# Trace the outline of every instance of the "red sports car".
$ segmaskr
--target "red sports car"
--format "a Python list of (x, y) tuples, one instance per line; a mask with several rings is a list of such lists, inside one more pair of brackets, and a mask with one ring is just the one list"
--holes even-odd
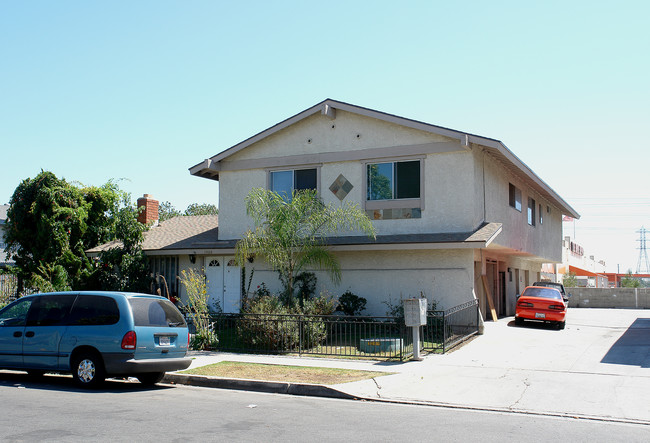
[(515, 319), (515, 325), (522, 325), (524, 320), (533, 320), (556, 324), (559, 329), (564, 329), (566, 323), (565, 319), (566, 315), (567, 307), (559, 290), (547, 287), (528, 286), (524, 290), (521, 295), (517, 300)]

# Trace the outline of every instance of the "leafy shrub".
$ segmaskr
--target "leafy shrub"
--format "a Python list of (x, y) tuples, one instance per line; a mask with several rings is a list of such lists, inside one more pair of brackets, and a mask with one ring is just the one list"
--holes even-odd
[[(335, 302), (327, 293), (305, 301), (302, 308), (298, 306), (287, 307), (279, 296), (271, 295), (260, 295), (250, 300), (238, 328), (238, 332), (242, 340), (248, 345), (259, 349), (281, 351), (289, 351), (299, 349), (301, 333), (304, 347), (316, 346), (324, 342), (326, 335), (326, 329), (325, 322), (316, 316), (330, 315), (334, 312)], [(257, 292), (263, 294), (267, 291), (265, 286), (260, 285)], [(302, 315), (310, 317), (300, 317)]]
[(243, 342), (256, 348), (267, 350), (293, 350), (299, 345), (299, 332), (296, 323), (283, 316), (292, 314), (291, 310), (283, 305), (277, 296), (270, 295), (264, 295), (250, 300), (243, 319), (239, 322), (238, 332)]
[(208, 304), (209, 295), (207, 291), (207, 282), (203, 273), (193, 269), (181, 271), (180, 282), (185, 286), (188, 297), (188, 300), (184, 307), (187, 313), (189, 313), (196, 328), (196, 332), (190, 343), (191, 347), (196, 350), (207, 350), (215, 348), (218, 343), (218, 338), (212, 330), (212, 325), (210, 321), (210, 312)]
[(354, 294), (348, 290), (343, 294), (339, 297), (338, 302), (337, 311), (340, 311), (349, 316), (356, 316), (360, 315), (365, 310), (367, 301), (366, 298), (360, 297)]

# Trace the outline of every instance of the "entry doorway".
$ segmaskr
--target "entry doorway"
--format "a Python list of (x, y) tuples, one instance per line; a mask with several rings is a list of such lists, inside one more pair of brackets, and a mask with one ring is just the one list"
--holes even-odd
[(236, 263), (234, 257), (230, 256), (214, 256), (206, 258), (206, 265), (205, 269), (206, 277), (208, 281), (207, 285), (209, 297), (208, 303), (211, 309), (215, 309), (219, 305), (224, 313), (238, 313), (241, 306), (241, 269)]

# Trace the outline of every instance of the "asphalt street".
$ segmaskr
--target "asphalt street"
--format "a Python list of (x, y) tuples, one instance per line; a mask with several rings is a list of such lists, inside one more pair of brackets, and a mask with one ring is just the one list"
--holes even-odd
[(517, 442), (532, 440), (536, 441), (609, 442), (646, 442), (650, 433), (649, 427), (643, 425), (529, 415), (331, 399), (168, 385), (148, 388), (136, 382), (109, 381), (101, 390), (87, 391), (77, 388), (70, 377), (49, 376), (34, 382), (23, 375), (0, 372), (0, 397), (2, 401), (0, 440), (8, 442), (64, 442), (91, 441), (105, 442), (244, 441), (453, 441)]

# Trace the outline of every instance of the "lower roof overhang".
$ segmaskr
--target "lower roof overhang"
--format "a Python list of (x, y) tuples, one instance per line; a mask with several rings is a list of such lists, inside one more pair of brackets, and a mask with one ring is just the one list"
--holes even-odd
[[(498, 223), (484, 223), (472, 232), (407, 234), (379, 235), (374, 239), (367, 236), (342, 236), (325, 238), (324, 243), (333, 251), (357, 251), (402, 250), (481, 249), (487, 248), (502, 231), (502, 225)], [(144, 250), (145, 254), (152, 256), (163, 256), (187, 254), (200, 255), (229, 255), (234, 253), (237, 240), (225, 240), (213, 242), (197, 243), (188, 248), (176, 248), (149, 250)]]

